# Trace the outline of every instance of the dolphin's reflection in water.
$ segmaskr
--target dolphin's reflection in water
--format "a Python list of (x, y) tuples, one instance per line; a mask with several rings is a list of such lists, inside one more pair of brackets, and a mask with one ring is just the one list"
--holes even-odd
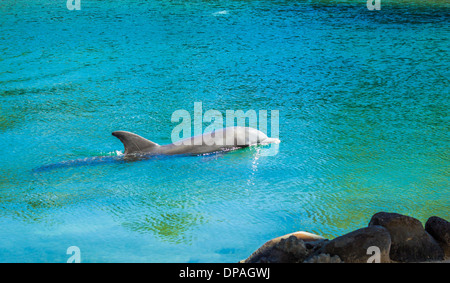
[(204, 163), (211, 160), (215, 160), (223, 156), (227, 152), (223, 151), (219, 151), (211, 153), (195, 155), (185, 154), (181, 154), (169, 156), (165, 155), (130, 155), (108, 156), (102, 156), (90, 157), (78, 159), (59, 162), (45, 165), (37, 167), (32, 170), (33, 173), (38, 173), (47, 172), (59, 169), (68, 168), (73, 168), (87, 166), (94, 166), (110, 164), (128, 163), (141, 161), (148, 160), (159, 160), (176, 158), (181, 157), (192, 158), (201, 156)]
[(97, 157), (89, 157), (80, 159), (64, 161), (45, 165), (35, 168), (31, 171), (34, 173), (38, 173), (50, 171), (58, 169), (79, 167), (86, 166), (93, 166), (106, 164), (117, 163), (121, 163), (130, 162), (123, 156), (99, 156)]

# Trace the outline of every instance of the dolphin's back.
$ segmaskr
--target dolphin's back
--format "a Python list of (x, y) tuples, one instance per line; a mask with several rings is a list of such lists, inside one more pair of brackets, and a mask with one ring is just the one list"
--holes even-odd
[(150, 152), (160, 147), (158, 144), (153, 142), (133, 133), (124, 131), (116, 131), (111, 134), (119, 139), (123, 144), (125, 149), (124, 154), (138, 154), (146, 152)]
[(195, 155), (220, 151), (226, 151), (258, 144), (263, 144), (280, 141), (277, 139), (270, 139), (262, 132), (256, 129), (248, 127), (238, 127), (229, 127), (202, 134), (197, 136), (191, 137), (166, 145), (161, 146), (151, 141), (130, 132), (120, 131), (113, 132), (112, 135), (120, 139), (124, 145), (125, 149), (124, 154), (127, 155), (147, 154), (154, 155), (166, 155), (189, 154)]

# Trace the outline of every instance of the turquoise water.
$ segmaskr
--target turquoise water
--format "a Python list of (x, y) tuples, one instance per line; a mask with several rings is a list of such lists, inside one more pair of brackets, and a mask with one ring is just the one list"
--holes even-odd
[[(67, 247), (80, 247), (82, 262), (236, 262), (244, 258), (270, 238), (301, 230), (332, 238), (367, 225), (372, 214), (381, 211), (397, 212), (415, 217), (423, 221), (433, 215), (450, 219), (449, 160), (449, 5), (444, 2), (382, 1), (381, 11), (367, 11), (365, 1), (115, 1), (81, 0), (81, 10), (68, 11), (65, 1), (34, 0), (3, 0), (0, 9), (0, 262), (67, 262)], [(280, 111), (279, 152), (273, 156), (264, 156), (259, 146), (220, 155), (185, 157), (162, 157), (136, 162), (125, 162), (122, 157), (123, 145), (110, 133), (117, 130), (131, 131), (162, 144), (171, 143), (171, 114), (182, 108), (194, 115), (194, 102), (202, 102), (203, 112), (209, 110)]]

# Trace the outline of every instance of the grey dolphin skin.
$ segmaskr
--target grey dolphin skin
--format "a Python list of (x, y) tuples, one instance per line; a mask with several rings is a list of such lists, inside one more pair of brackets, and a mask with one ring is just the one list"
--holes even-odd
[(111, 134), (119, 139), (123, 143), (125, 148), (124, 155), (129, 155), (133, 156), (140, 155), (175, 155), (179, 154), (192, 155), (197, 155), (221, 151), (227, 151), (247, 147), (252, 145), (276, 143), (281, 141), (276, 138), (270, 138), (262, 132), (256, 129), (248, 127), (229, 127), (189, 138), (183, 139), (174, 143), (165, 145), (160, 145), (133, 133), (124, 131), (116, 131)]

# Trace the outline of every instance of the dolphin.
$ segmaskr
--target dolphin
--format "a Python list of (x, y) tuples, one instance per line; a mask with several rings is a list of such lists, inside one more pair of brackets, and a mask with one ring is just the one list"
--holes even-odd
[(61, 168), (67, 168), (84, 166), (89, 165), (99, 165), (111, 163), (135, 161), (158, 156), (193, 155), (201, 155), (211, 153), (220, 153), (260, 144), (263, 145), (274, 143), (280, 143), (280, 140), (276, 138), (270, 138), (262, 132), (256, 129), (248, 127), (229, 127), (189, 138), (186, 138), (168, 145), (160, 145), (133, 133), (124, 131), (116, 131), (111, 134), (120, 139), (125, 148), (123, 155), (115, 156), (98, 156), (60, 162), (37, 167), (32, 170), (33, 173), (39, 173)]
[(111, 134), (117, 138), (124, 144), (124, 156), (131, 156), (164, 155), (176, 155), (180, 154), (189, 155), (200, 155), (209, 153), (233, 150), (259, 144), (264, 145), (274, 143), (280, 143), (280, 140), (276, 138), (270, 138), (262, 132), (254, 128), (237, 126), (235, 127), (228, 127), (181, 140), (167, 145), (160, 145), (131, 132), (123, 131), (116, 131)]

